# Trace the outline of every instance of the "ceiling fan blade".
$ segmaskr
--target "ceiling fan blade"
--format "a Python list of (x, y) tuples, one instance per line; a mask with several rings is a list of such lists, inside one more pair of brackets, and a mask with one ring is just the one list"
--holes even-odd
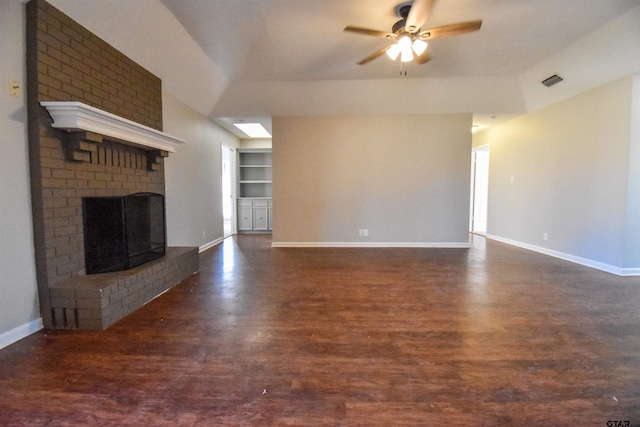
[(437, 0), (415, 0), (412, 5), (406, 20), (405, 30), (410, 33), (415, 33), (419, 31), (426, 22)]
[(386, 52), (391, 46), (391, 45), (383, 48), (373, 53), (357, 63), (359, 65), (363, 65), (381, 56), (386, 53)]
[(395, 34), (382, 31), (364, 28), (352, 26), (346, 26), (343, 31), (352, 32), (360, 34), (372, 36), (376, 37), (389, 38), (396, 38)]
[(423, 40), (429, 40), (454, 36), (470, 32), (478, 31), (481, 28), (482, 20), (472, 20), (474, 21), (461, 22), (438, 27), (433, 28), (422, 31), (419, 33), (418, 37)]
[(421, 65), (426, 63), (430, 61), (432, 59), (431, 55), (428, 50), (426, 50), (420, 55), (415, 55), (414, 53), (414, 60), (417, 64)]

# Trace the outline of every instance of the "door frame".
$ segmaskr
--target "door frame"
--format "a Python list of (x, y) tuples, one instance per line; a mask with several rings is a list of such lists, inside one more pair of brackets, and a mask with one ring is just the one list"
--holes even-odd
[(469, 229), (471, 233), (482, 235), (486, 235), (487, 231), (486, 226), (484, 231), (479, 231), (475, 230), (476, 223), (475, 225), (476, 212), (478, 211), (479, 207), (476, 202), (476, 194), (478, 190), (477, 175), (477, 156), (478, 152), (488, 152), (486, 175), (487, 173), (486, 198), (487, 202), (484, 207), (485, 211), (485, 216), (487, 216), (488, 206), (489, 184), (490, 156), (490, 145), (485, 145), (483, 146), (472, 148), (471, 165), (471, 187), (470, 210)]
[[(224, 145), (226, 144), (221, 144), (221, 186), (225, 185), (222, 177), (224, 173), (222, 165), (224, 161), (224, 151), (227, 150), (229, 154), (230, 181), (229, 185), (230, 189), (231, 217), (231, 231), (229, 235), (226, 235), (224, 229), (224, 211), (223, 214), (223, 238), (226, 238), (238, 233), (237, 226), (237, 206), (236, 191), (237, 187), (236, 164), (236, 157), (237, 155), (235, 147)], [(224, 189), (222, 189), (223, 205), (224, 210)]]

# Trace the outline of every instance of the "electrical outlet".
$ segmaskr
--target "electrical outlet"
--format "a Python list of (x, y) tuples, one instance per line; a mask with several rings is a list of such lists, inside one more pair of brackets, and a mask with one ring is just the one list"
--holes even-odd
[(546, 233), (544, 233), (543, 236), (544, 241), (548, 241), (548, 234)]
[(364, 235), (364, 231), (363, 229), (359, 229), (359, 236), (363, 236)]
[(202, 237), (205, 238), (206, 238), (206, 232), (204, 231), (202, 231)]
[(369, 232), (368, 234), (368, 229), (364, 229), (363, 232), (363, 236), (368, 236)]

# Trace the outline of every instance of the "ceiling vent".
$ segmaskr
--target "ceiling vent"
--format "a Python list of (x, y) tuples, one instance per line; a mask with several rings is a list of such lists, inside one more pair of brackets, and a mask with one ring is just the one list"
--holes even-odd
[(547, 78), (541, 82), (542, 84), (548, 87), (550, 87), (564, 80), (559, 76), (554, 74), (554, 75), (551, 76)]

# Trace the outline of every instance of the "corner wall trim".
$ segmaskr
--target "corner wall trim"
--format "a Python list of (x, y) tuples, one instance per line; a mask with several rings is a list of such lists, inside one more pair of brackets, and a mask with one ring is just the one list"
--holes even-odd
[(2, 349), (42, 329), (43, 329), (43, 322), (42, 318), (37, 318), (37, 319), (19, 326), (1, 334), (0, 335), (0, 349)]
[(640, 276), (640, 268), (623, 268), (585, 258), (533, 245), (493, 235), (487, 234), (486, 238), (507, 244), (536, 252), (595, 269), (619, 276)]
[(470, 242), (272, 242), (271, 247), (298, 247), (302, 248), (307, 247), (348, 248), (463, 248), (467, 249), (471, 247)]
[(221, 237), (221, 238), (216, 239), (199, 247), (199, 253), (201, 253), (208, 249), (209, 249), (221, 243), (225, 239)]

